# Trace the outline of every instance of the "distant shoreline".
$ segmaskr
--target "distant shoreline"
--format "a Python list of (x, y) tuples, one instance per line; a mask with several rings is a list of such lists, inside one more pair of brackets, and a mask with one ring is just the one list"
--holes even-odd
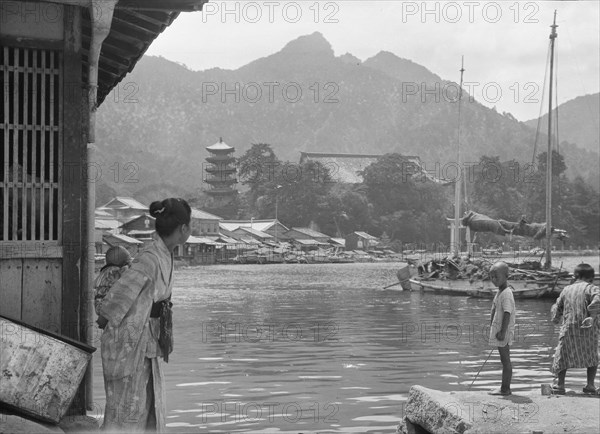
[[(486, 254), (481, 252), (477, 252), (471, 257), (478, 258), (514, 257), (517, 258), (530, 258), (533, 260), (542, 257), (541, 253), (539, 254), (534, 254), (528, 251), (503, 251), (505, 252), (490, 253)], [(600, 257), (600, 251), (591, 249), (582, 250), (552, 251), (552, 257), (562, 257), (591, 256)], [(448, 256), (450, 255), (445, 252), (425, 252), (421, 253), (404, 254), (404, 257), (411, 257), (420, 256), (422, 257), (435, 255)], [(466, 252), (461, 252), (461, 255), (466, 255)]]
[[(576, 251), (578, 250), (560, 251), (552, 251), (553, 256), (561, 257), (584, 256), (599, 256), (599, 251), (595, 251), (591, 249), (585, 249), (587, 250)], [(526, 252), (512, 252), (503, 252), (496, 255), (499, 256), (520, 256), (518, 257), (526, 256), (531, 256), (531, 257), (535, 256)], [(483, 255), (480, 256), (496, 256), (495, 254)], [(534, 255), (537, 257), (542, 255)]]

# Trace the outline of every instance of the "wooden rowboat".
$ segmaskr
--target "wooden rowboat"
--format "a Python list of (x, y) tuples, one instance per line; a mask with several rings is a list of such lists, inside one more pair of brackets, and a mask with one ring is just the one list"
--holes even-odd
[[(547, 287), (533, 288), (514, 289), (513, 294), (514, 299), (532, 299), (545, 298), (545, 294), (549, 291), (551, 287)], [(497, 290), (485, 290), (475, 290), (469, 293), (469, 296), (477, 298), (494, 298), (497, 293)]]
[[(482, 298), (493, 298), (498, 291), (490, 281), (484, 281), (478, 280), (472, 281), (459, 279), (455, 280), (442, 280), (436, 279), (432, 280), (428, 280), (416, 278), (409, 279), (410, 285), (410, 290), (415, 291), (431, 292), (444, 295), (463, 296)], [(509, 282), (513, 289), (513, 295), (515, 299), (530, 299), (543, 298), (551, 289), (552, 285), (521, 281)]]

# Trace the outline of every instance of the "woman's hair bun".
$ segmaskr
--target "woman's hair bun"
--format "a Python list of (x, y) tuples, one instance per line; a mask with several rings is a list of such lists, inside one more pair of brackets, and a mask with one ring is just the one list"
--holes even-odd
[(162, 236), (168, 236), (179, 226), (183, 224), (189, 225), (191, 218), (191, 209), (189, 205), (184, 199), (178, 198), (169, 198), (162, 201), (156, 201), (151, 204), (149, 208), (150, 215), (156, 219), (155, 226), (157, 233)]
[(149, 210), (150, 215), (155, 218), (164, 213), (165, 213), (166, 209), (165, 204), (164, 206), (163, 201), (155, 201), (150, 205)]

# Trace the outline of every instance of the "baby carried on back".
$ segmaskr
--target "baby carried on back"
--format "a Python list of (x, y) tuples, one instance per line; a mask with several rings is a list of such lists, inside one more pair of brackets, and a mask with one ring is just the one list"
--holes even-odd
[[(128, 250), (121, 246), (114, 246), (109, 248), (106, 254), (106, 265), (102, 267), (98, 276), (95, 281), (94, 288), (94, 307), (97, 315), (102, 302), (114, 283), (119, 280), (124, 271), (128, 269), (131, 264), (132, 258)], [(104, 329), (106, 325), (106, 320), (100, 316), (97, 321), (99, 328)]]

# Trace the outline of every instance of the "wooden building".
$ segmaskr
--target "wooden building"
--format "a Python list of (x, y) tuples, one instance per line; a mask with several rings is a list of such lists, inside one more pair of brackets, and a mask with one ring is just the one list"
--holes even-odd
[(244, 227), (242, 226), (232, 231), (233, 235), (241, 238), (248, 237), (252, 238), (262, 243), (267, 242), (271, 242), (275, 241), (273, 236), (265, 232), (258, 230), (254, 228)]
[(289, 241), (294, 240), (313, 240), (323, 244), (323, 245), (327, 245), (330, 238), (330, 236), (308, 228), (297, 228), (293, 227), (281, 237)]
[(216, 263), (216, 248), (218, 244), (210, 239), (203, 237), (190, 236), (184, 246), (182, 253), (182, 258), (188, 260), (191, 265), (210, 265)]
[(103, 240), (103, 235), (114, 234), (118, 234), (119, 232), (118, 228), (119, 224), (115, 221), (99, 220), (95, 219), (95, 230), (94, 235), (95, 251), (96, 255), (104, 253), (106, 251), (107, 247)]
[[(0, 107), (0, 314), (92, 344), (91, 332), (93, 328), (91, 288), (94, 268), (94, 186), (86, 172), (93, 160), (96, 109), (134, 66), (155, 38), (183, 11), (200, 10), (207, 0), (154, 0), (132, 1), (100, 0), (53, 0), (49, 1), (0, 1), (0, 74), (3, 78)], [(83, 414), (92, 404), (90, 373), (72, 403), (71, 414)]]
[(192, 235), (204, 237), (205, 236), (215, 237), (219, 235), (219, 224), (223, 219), (220, 217), (198, 209), (192, 208), (191, 219), (191, 225)]
[(378, 238), (371, 235), (365, 232), (357, 231), (352, 233), (345, 236), (345, 246), (346, 250), (362, 250), (366, 251), (370, 250), (375, 247), (378, 243)]
[(135, 217), (128, 221), (124, 223), (120, 226), (121, 232), (125, 234), (129, 234), (130, 232), (135, 230), (140, 231), (152, 231), (149, 233), (154, 233), (155, 229), (155, 218), (145, 212), (144, 214)]
[(120, 222), (126, 222), (135, 217), (139, 216), (148, 212), (149, 207), (130, 197), (125, 197), (117, 196), (101, 207), (97, 208), (97, 211), (103, 211), (111, 215)]
[(220, 226), (221, 230), (226, 230), (232, 232), (241, 227), (251, 228), (268, 234), (273, 236), (275, 240), (279, 240), (285, 232), (290, 230), (277, 219), (251, 219), (249, 220), (224, 220), (220, 222)]
[(103, 235), (102, 239), (104, 243), (103, 252), (105, 254), (109, 247), (120, 246), (125, 248), (134, 256), (139, 252), (144, 245), (143, 242), (135, 238), (133, 238), (123, 234), (114, 234), (111, 233)]

